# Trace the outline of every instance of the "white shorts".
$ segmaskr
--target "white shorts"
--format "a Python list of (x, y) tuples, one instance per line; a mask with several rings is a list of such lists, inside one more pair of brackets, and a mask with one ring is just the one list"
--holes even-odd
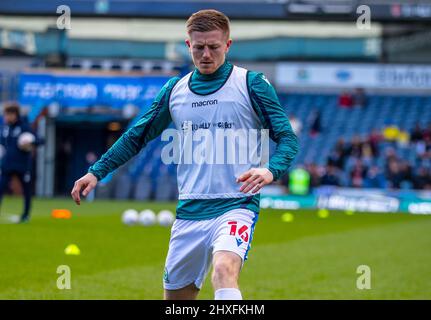
[(244, 263), (247, 258), (248, 251), (249, 251), (258, 214), (248, 209), (234, 209), (223, 214), (217, 218), (206, 220), (192, 220), (176, 219), (172, 227), (168, 253), (167, 255), (163, 279), (165, 289), (170, 290), (174, 290), (183, 288), (193, 283), (200, 289), (211, 266), (213, 253), (223, 250), (233, 252), (239, 255)]

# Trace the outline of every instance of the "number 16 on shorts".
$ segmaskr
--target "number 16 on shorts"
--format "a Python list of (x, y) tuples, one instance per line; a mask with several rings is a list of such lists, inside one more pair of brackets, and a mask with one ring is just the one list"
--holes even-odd
[(239, 246), (244, 242), (248, 242), (249, 240), (249, 231), (248, 233), (249, 227), (245, 225), (244, 225), (240, 227), (238, 226), (238, 222), (236, 221), (230, 221), (229, 220), (228, 225), (230, 225), (230, 235), (234, 236), (236, 237), (237, 245)]

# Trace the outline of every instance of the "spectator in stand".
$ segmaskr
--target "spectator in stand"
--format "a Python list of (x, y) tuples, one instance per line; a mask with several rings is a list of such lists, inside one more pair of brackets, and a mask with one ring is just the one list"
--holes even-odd
[(401, 169), (400, 165), (398, 161), (391, 160), (388, 165), (387, 179), (388, 179), (390, 188), (397, 189), (401, 188), (401, 183), (404, 179), (404, 174), (401, 170)]
[(355, 164), (350, 173), (351, 182), (351, 186), (356, 188), (360, 188), (363, 187), (365, 175), (366, 175), (366, 168), (363, 164), (361, 160), (357, 160)]
[(430, 158), (431, 152), (431, 137), (427, 136), (424, 136), (424, 140), (418, 141), (415, 146), (416, 154), (417, 156), (421, 162), (426, 162)]
[(398, 136), (400, 132), (399, 128), (394, 124), (389, 124), (384, 128), (382, 133), (385, 140), (393, 142), (397, 141)]
[(345, 161), (345, 157), (341, 152), (340, 150), (334, 149), (330, 154), (328, 158), (327, 163), (328, 165), (337, 167), (338, 169), (343, 170), (344, 168)]
[(410, 134), (410, 140), (412, 143), (416, 143), (420, 141), (424, 140), (424, 136), (423, 131), (419, 123), (416, 123), (414, 128), (413, 129)]
[(420, 167), (417, 172), (417, 173), (413, 178), (413, 188), (418, 190), (427, 189), (431, 189), (431, 178), (428, 169), (424, 167)]
[(381, 171), (378, 166), (372, 166), (368, 171), (365, 177), (363, 186), (366, 188), (377, 188), (381, 189), (386, 188), (387, 184), (386, 180), (382, 172)]
[(352, 108), (353, 106), (353, 102), (354, 102), (352, 97), (351, 94), (346, 91), (343, 91), (340, 95), (338, 101), (339, 106), (343, 108)]
[(431, 169), (431, 151), (427, 144), (426, 151), (420, 159), (420, 161), (418, 161), (419, 164), (429, 169)]
[(356, 135), (352, 138), (349, 148), (348, 146), (348, 149), (347, 154), (352, 157), (357, 158), (361, 158), (362, 154), (362, 148), (363, 144), (361, 139), (360, 136)]
[(312, 113), (309, 119), (311, 125), (310, 126), (310, 135), (313, 137), (317, 135), (322, 131), (321, 120), (321, 114), (319, 110), (317, 109), (315, 109)]
[(367, 166), (371, 165), (374, 159), (374, 156), (372, 147), (368, 140), (365, 140), (362, 144), (361, 160), (365, 163), (366, 167)]
[(402, 174), (402, 181), (405, 185), (406, 182), (410, 188), (413, 184), (413, 179), (414, 181), (413, 174), (413, 170), (411, 164), (406, 160), (405, 160), (400, 163), (400, 170)]
[[(345, 183), (341, 181), (343, 171), (345, 167), (352, 167), (347, 176), (352, 180), (349, 184), (353, 187), (406, 189), (424, 189), (431, 190), (431, 135), (423, 134), (420, 129), (420, 125), (416, 124), (415, 128), (411, 131), (412, 140), (416, 144), (409, 146), (417, 150), (417, 157), (414, 163), (404, 160), (398, 156), (397, 152), (405, 140), (399, 137), (405, 133), (408, 138), (410, 133), (401, 131), (396, 127), (388, 123), (389, 131), (394, 129), (394, 132), (388, 134), (389, 139), (395, 138), (390, 146), (385, 148), (383, 159), (379, 157), (379, 144), (385, 140), (383, 135), (375, 128), (365, 140), (356, 135), (347, 146), (343, 138), (338, 139), (333, 149), (329, 154), (326, 167), (319, 167), (313, 164), (308, 164), (307, 169), (310, 174), (313, 187), (320, 185), (340, 185)], [(418, 171), (414, 173), (414, 167), (419, 167)], [(431, 134), (431, 123), (428, 128)], [(383, 160), (383, 164), (379, 161)]]
[(411, 181), (413, 180), (413, 169), (411, 163), (407, 160), (403, 160), (401, 163), (402, 172), (404, 173), (404, 180)]
[(321, 181), (321, 185), (334, 186), (339, 186), (340, 184), (340, 179), (338, 174), (338, 170), (335, 166), (327, 165), (326, 167), (325, 174), (322, 176)]
[[(425, 155), (426, 151), (426, 140), (418, 140), (414, 145), (415, 152), (417, 157), (420, 158), (421, 158)], [(426, 139), (429, 140), (429, 138)]]
[(342, 156), (343, 157), (343, 161), (345, 162), (345, 158), (348, 156), (349, 148), (346, 144), (344, 139), (343, 138), (339, 138), (336, 143), (335, 148), (335, 150), (339, 152)]
[(430, 122), (427, 127), (428, 128), (426, 128), (422, 131), (423, 133), (423, 138), (424, 140), (428, 138), (431, 139), (431, 122)]
[(394, 148), (392, 147), (387, 147), (385, 150), (385, 161), (387, 165), (392, 161), (397, 161), (399, 160), (396, 152)]
[(375, 129), (374, 128), (368, 138), (368, 141), (372, 150), (373, 155), (374, 157), (378, 157), (379, 155), (379, 150), (378, 146), (379, 144), (383, 139), (383, 137), (379, 131), (380, 130)]
[(288, 185), (289, 191), (291, 194), (300, 195), (305, 195), (309, 193), (310, 187), (310, 176), (309, 172), (305, 170), (302, 166), (299, 166), (290, 171), (289, 175), (289, 181)]
[(317, 165), (313, 163), (306, 165), (306, 170), (309, 172), (310, 176), (310, 187), (313, 188), (320, 186), (321, 180), (321, 175), (319, 171), (319, 169)]
[(409, 133), (405, 131), (401, 130), (400, 130), (396, 140), (397, 142), (398, 147), (403, 148), (408, 148), (410, 140), (409, 140), (410, 138)]
[(430, 152), (431, 150), (431, 137), (426, 136), (424, 141), (425, 143), (425, 152)]
[(356, 91), (355, 92), (353, 96), (353, 102), (355, 107), (364, 108), (366, 108), (368, 103), (368, 99), (363, 88), (358, 88), (354, 90)]

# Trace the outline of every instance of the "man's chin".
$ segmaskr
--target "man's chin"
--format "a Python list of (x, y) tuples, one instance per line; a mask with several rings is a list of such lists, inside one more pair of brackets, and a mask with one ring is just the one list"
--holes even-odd
[(202, 70), (201, 68), (200, 72), (201, 74), (208, 75), (213, 73), (213, 71), (211, 70)]
[(208, 65), (203, 65), (202, 67), (202, 64), (199, 68), (200, 73), (205, 74), (210, 74), (214, 72), (215, 71), (212, 64)]

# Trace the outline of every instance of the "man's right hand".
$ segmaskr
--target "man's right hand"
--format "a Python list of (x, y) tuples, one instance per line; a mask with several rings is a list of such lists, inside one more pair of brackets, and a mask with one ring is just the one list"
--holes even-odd
[(98, 181), (96, 177), (92, 173), (88, 173), (75, 182), (74, 186), (71, 192), (72, 199), (77, 203), (75, 204), (80, 205), (80, 198), (81, 190), (84, 189), (82, 193), (83, 196), (87, 196), (91, 190), (93, 190), (96, 186)]

